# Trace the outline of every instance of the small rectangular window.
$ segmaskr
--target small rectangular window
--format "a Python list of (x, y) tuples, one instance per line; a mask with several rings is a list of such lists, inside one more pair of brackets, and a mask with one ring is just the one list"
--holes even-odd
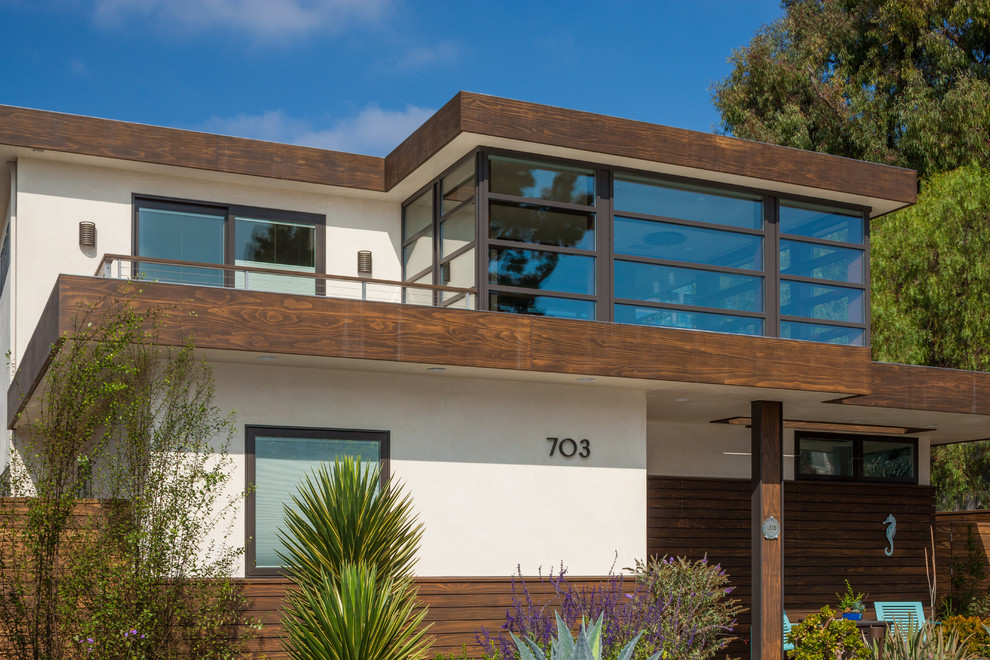
[(918, 467), (917, 463), (918, 443), (915, 438), (887, 438), (879, 436), (860, 436), (839, 434), (795, 432), (796, 479), (821, 479), (841, 481), (866, 481), (918, 483)]
[(246, 452), (248, 459), (247, 553), (249, 572), (257, 575), (278, 573), (279, 564), (278, 553), (283, 547), (278, 538), (278, 532), (284, 529), (284, 505), (292, 506), (292, 495), (298, 492), (298, 487), (305, 477), (313, 474), (316, 469), (344, 456), (359, 457), (363, 465), (382, 468), (382, 484), (387, 478), (387, 465), (389, 446), (389, 434), (385, 431), (376, 431), (248, 426), (246, 430)]

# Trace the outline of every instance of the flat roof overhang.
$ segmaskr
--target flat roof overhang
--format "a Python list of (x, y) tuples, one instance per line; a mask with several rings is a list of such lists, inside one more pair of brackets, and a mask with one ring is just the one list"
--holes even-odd
[(874, 217), (916, 202), (917, 182), (915, 171), (796, 149), (461, 91), (385, 158), (7, 106), (0, 106), (0, 159), (7, 161), (26, 155), (37, 157), (84, 157), (135, 164), (173, 167), (213, 173), (259, 177), (364, 194), (370, 193), (401, 201), (478, 145), (508, 149), (762, 189), (782, 194), (803, 195), (866, 207)]
[(27, 407), (64, 338), (70, 334), (80, 303), (95, 303), (125, 287), (140, 286), (140, 293), (131, 294), (138, 309), (166, 306), (174, 311), (161, 328), (160, 340), (167, 345), (180, 345), (190, 340), (213, 361), (253, 363), (259, 354), (278, 356), (278, 366), (423, 374), (428, 366), (446, 366), (444, 377), (487, 378), (573, 384), (577, 378), (595, 378), (588, 386), (646, 390), (649, 418), (698, 423), (747, 414), (752, 400), (783, 400), (786, 418), (827, 423), (884, 425), (920, 429), (935, 443), (968, 441), (990, 437), (990, 373), (871, 362), (870, 349), (781, 339), (466, 310), (174, 284), (132, 283), (94, 277), (59, 276), (7, 393), (9, 429), (14, 427), (18, 413)]

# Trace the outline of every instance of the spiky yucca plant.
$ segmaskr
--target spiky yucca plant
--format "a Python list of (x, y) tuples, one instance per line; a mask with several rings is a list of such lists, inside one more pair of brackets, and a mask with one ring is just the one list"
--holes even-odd
[(927, 621), (923, 626), (906, 634), (897, 629), (896, 625), (889, 628), (882, 644), (873, 643), (869, 649), (871, 660), (967, 660), (978, 657), (967, 650), (967, 640), (960, 638), (956, 631), (943, 632), (940, 626)]
[(363, 563), (376, 568), (380, 577), (386, 576), (394, 580), (411, 579), (423, 528), (416, 521), (411, 498), (403, 494), (401, 486), (393, 478), (381, 487), (379, 467), (362, 466), (359, 458), (346, 457), (335, 461), (333, 467), (323, 465), (311, 476), (306, 476), (293, 497), (293, 506), (284, 506), (286, 533), (279, 532), (279, 538), (287, 551), (279, 554), (284, 567), (297, 581), (311, 580), (320, 583), (322, 570), (337, 578), (342, 566), (347, 563)]
[(292, 658), (347, 660), (405, 660), (424, 657), (429, 645), (425, 629), (421, 626), (426, 610), (414, 614), (415, 598), (409, 598), (408, 584), (378, 577), (375, 568), (364, 565), (347, 563), (340, 568), (339, 579), (324, 572), (319, 590), (307, 586), (287, 593), (288, 606), (284, 624), (292, 645), (289, 652)]
[(392, 479), (381, 487), (379, 470), (362, 466), (359, 459), (346, 458), (335, 461), (332, 471), (325, 465), (303, 480), (291, 506), (285, 506), (286, 531), (278, 535), (286, 550), (278, 553), (283, 565), (297, 588), (289, 590), (284, 620), (287, 633), (284, 646), (294, 660), (415, 660), (425, 657), (430, 644), (422, 623), (426, 610), (413, 611), (418, 604), (412, 569), (422, 532), (414, 514), (411, 500)]

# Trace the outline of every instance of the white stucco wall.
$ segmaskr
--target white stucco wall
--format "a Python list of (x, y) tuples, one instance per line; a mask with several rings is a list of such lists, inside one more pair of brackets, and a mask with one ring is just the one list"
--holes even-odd
[[(220, 407), (237, 410), (238, 433), (232, 449), (237, 461), (236, 487), (244, 488), (243, 426), (254, 424), (383, 430), (390, 431), (391, 471), (407, 485), (425, 528), (417, 573), (424, 576), (510, 575), (520, 566), (528, 574), (564, 563), (572, 574), (606, 575), (618, 555), (618, 568), (646, 555), (646, 489), (645, 394), (640, 392), (571, 385), (530, 384), (449, 377), (445, 375), (395, 375), (281, 367), (273, 365), (214, 365)], [(588, 438), (593, 452), (588, 459), (549, 457), (548, 437)], [(235, 528), (234, 542), (244, 530), (243, 518)]]
[[(21, 356), (59, 273), (93, 275), (104, 253), (132, 254), (133, 194), (323, 214), (327, 218), (326, 247), (327, 273), (356, 276), (356, 252), (362, 248), (373, 251), (375, 278), (401, 280), (400, 242), (401, 214), (400, 203), (291, 190), (273, 179), (258, 185), (243, 177), (232, 177), (228, 184), (198, 179), (195, 171), (164, 167), (153, 173), (27, 158), (18, 160), (18, 251), (33, 258), (18, 260), (18, 281), (22, 284), (17, 297), (15, 355)], [(97, 248), (88, 250), (78, 246), (78, 222), (93, 221), (97, 227)]]
[[(647, 424), (648, 448), (648, 472), (652, 475), (722, 478), (751, 478), (750, 429), (743, 426), (707, 423), (695, 424), (682, 424), (651, 420)], [(784, 479), (794, 479), (793, 449), (794, 445), (794, 434), (792, 429), (784, 429), (783, 443), (784, 457)]]

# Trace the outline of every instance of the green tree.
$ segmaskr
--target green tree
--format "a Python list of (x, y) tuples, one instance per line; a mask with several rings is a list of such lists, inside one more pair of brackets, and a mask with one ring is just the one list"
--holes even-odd
[(990, 4), (983, 0), (783, 0), (784, 16), (759, 31), (748, 45), (732, 53), (732, 73), (714, 86), (713, 101), (722, 114), (722, 131), (738, 137), (916, 169), (921, 177), (977, 162), (986, 165), (990, 162)]
[(132, 305), (140, 291), (123, 284), (120, 290), (95, 304), (81, 308), (71, 334), (60, 342), (31, 405), (18, 421), (10, 488), (22, 497), (5, 499), (0, 507), (4, 532), (0, 537), (0, 653), (4, 657), (35, 660), (85, 656), (92, 658), (220, 658), (236, 653), (239, 598), (230, 576), (240, 551), (209, 540), (225, 526), (238, 499), (227, 494), (230, 471), (226, 450), (233, 422), (213, 404), (213, 380), (208, 366), (195, 358), (192, 346), (168, 347), (158, 343), (158, 328), (168, 310), (137, 311)]

